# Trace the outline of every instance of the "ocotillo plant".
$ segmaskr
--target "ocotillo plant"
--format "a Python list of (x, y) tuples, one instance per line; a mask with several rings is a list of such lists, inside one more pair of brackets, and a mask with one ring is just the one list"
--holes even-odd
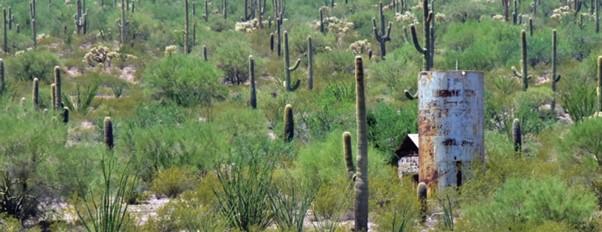
[(38, 78), (34, 78), (33, 82), (32, 93), (32, 101), (34, 110), (38, 110), (40, 105), (39, 96), (39, 80)]
[(314, 76), (313, 69), (313, 53), (314, 47), (313, 49), (313, 44), (311, 36), (309, 37), (308, 38), (308, 45), (307, 49), (308, 57), (307, 69), (308, 75), (308, 89), (311, 90), (313, 89)]
[(427, 203), (428, 190), (427, 186), (424, 182), (420, 182), (417, 187), (417, 195), (420, 205), (420, 212), (421, 222), (425, 223), (427, 216), (427, 212), (428, 208)]
[(295, 131), (294, 125), (294, 121), (293, 110), (292, 105), (288, 104), (285, 106), (284, 113), (284, 136), (283, 138), (285, 142), (290, 142), (293, 140), (294, 136), (294, 129)]
[(561, 76), (557, 74), (557, 62), (558, 64), (557, 55), (557, 31), (553, 29), (553, 36), (552, 66), (552, 82), (551, 80), (553, 94), (553, 98), (551, 106), (551, 110), (555, 112), (556, 101), (557, 89), (557, 85), (561, 78)]
[(386, 55), (386, 42), (390, 41), (391, 40), (390, 35), (392, 24), (393, 23), (389, 22), (388, 27), (385, 27), (386, 24), (383, 9), (383, 5), (380, 1), (379, 6), (380, 30), (380, 32), (379, 32), (375, 18), (372, 19), (373, 27), (373, 31), (376, 41), (379, 43), (380, 47), (380, 55), (381, 59), (384, 59)]
[(515, 67), (512, 67), (512, 70), (515, 76), (522, 79), (523, 83), (523, 90), (526, 92), (529, 86), (529, 79), (531, 78), (528, 74), (528, 47), (526, 35), (526, 31), (522, 29), (521, 34), (521, 56), (522, 68), (521, 66), (522, 73), (518, 72)]
[(284, 33), (284, 39), (285, 43), (284, 48), (284, 62), (285, 82), (285, 86), (287, 91), (295, 91), (300, 85), (300, 80), (297, 80), (294, 85), (290, 83), (292, 83), (291, 76), (291, 72), (295, 71), (299, 66), (301, 62), (301, 59), (297, 59), (297, 60), (293, 66), (290, 66), (290, 59), (288, 33), (286, 30)]
[(190, 33), (189, 11), (189, 0), (185, 0), (184, 2), (185, 8), (185, 15), (184, 34), (184, 49), (186, 54), (188, 54), (191, 52)]
[(61, 88), (62, 84), (61, 79), (61, 70), (59, 66), (55, 66), (54, 70), (54, 74), (55, 94), (55, 98), (53, 103), (54, 105), (54, 109), (57, 110), (62, 108), (62, 100)]
[(105, 117), (104, 122), (104, 142), (106, 147), (110, 150), (112, 150), (113, 149), (115, 144), (114, 143), (113, 124), (111, 117)]
[(250, 105), (252, 109), (256, 109), (257, 105), (256, 92), (255, 73), (255, 62), (253, 56), (249, 56), (249, 61), (250, 89), (250, 96), (249, 105)]
[(352, 143), (351, 138), (352, 140), (351, 133), (349, 132), (344, 132), (342, 138), (343, 136), (343, 144), (344, 158), (348, 175), (349, 180), (353, 180), (354, 174), (355, 176), (355, 170), (354, 161), (352, 151)]
[(69, 109), (68, 107), (64, 107), (62, 112), (61, 114), (62, 122), (66, 124), (69, 122)]
[(423, 54), (424, 58), (424, 71), (429, 71), (433, 68), (434, 60), (434, 36), (435, 32), (434, 25), (434, 14), (429, 8), (428, 0), (423, 0), (423, 8), (424, 20), (423, 20), (425, 43), (424, 49), (420, 44), (418, 40), (415, 24), (411, 24), (411, 29), (412, 39), (414, 46), (418, 52)]
[(4, 22), (3, 31), (3, 51), (6, 53), (8, 53), (8, 25), (9, 25), (7, 17), (7, 11), (5, 7), (3, 10), (3, 17), (4, 15), (3, 24)]
[(513, 123), (512, 124), (512, 135), (513, 139), (514, 147), (515, 152), (520, 153), (522, 150), (522, 135), (521, 124), (519, 119), (514, 119)]
[(597, 90), (598, 98), (598, 111), (601, 112), (602, 112), (602, 56), (599, 56), (597, 61), (598, 67), (597, 77), (598, 81), (598, 92)]
[(3, 59), (0, 58), (0, 95), (3, 94), (5, 89), (6, 89), (5, 74), (5, 67)]
[(369, 197), (368, 182), (368, 147), (366, 111), (365, 84), (363, 62), (361, 55), (355, 58), (356, 99), (357, 133), (358, 136), (357, 141), (358, 146), (357, 165), (358, 169), (356, 174), (354, 191), (355, 189), (355, 213), (355, 231), (368, 231), (368, 201)]

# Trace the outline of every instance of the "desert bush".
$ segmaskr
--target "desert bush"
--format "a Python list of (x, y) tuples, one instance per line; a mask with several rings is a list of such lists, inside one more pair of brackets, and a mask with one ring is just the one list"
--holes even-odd
[(290, 172), (283, 175), (289, 178), (282, 178), (279, 183), (275, 181), (276, 188), (270, 193), (270, 200), (272, 208), (274, 222), (281, 231), (295, 231), (300, 232), (304, 231), (304, 220), (320, 186), (311, 185), (292, 176)]
[[(253, 54), (250, 43), (245, 39), (239, 39), (237, 40), (223, 40), (215, 49), (210, 61), (214, 62), (215, 66), (222, 70), (224, 75), (222, 81), (226, 83), (239, 84), (246, 82), (248, 78), (248, 59), (249, 55)], [(237, 34), (234, 31), (225, 36), (243, 38), (244, 36)]]
[(593, 115), (596, 109), (596, 88), (586, 79), (576, 76), (572, 77), (565, 77), (566, 82), (563, 83), (562, 91), (560, 93), (560, 101), (567, 112), (571, 117), (575, 121), (581, 121), (585, 118)]
[(396, 175), (391, 175), (391, 178), (379, 180), (381, 183), (375, 183), (371, 189), (379, 189), (380, 197), (382, 200), (376, 204), (375, 211), (376, 215), (375, 222), (378, 226), (379, 231), (403, 232), (416, 231), (416, 225), (418, 221), (419, 213), (419, 203), (416, 196), (415, 185), (408, 179), (401, 182)]
[(498, 230), (524, 230), (530, 225), (540, 225), (550, 221), (566, 223), (576, 230), (581, 225), (589, 224), (588, 219), (593, 213), (597, 206), (596, 199), (593, 194), (579, 186), (571, 186), (556, 177), (546, 177), (540, 179), (534, 178), (523, 179), (511, 178), (502, 185), (489, 200), (479, 205), (468, 206), (464, 212), (463, 223), (467, 227), (459, 230), (473, 231)]
[(172, 198), (176, 197), (185, 191), (193, 189), (197, 183), (197, 179), (194, 172), (190, 169), (177, 167), (172, 167), (167, 169), (159, 171), (153, 181), (151, 186), (151, 190), (155, 193), (160, 196), (164, 196)]
[(521, 119), (521, 128), (524, 134), (531, 133), (538, 133), (545, 128), (550, 126), (554, 121), (555, 114), (549, 110), (542, 109), (542, 107), (550, 102), (552, 97), (551, 91), (549, 89), (537, 88), (529, 88), (529, 90), (525, 92), (518, 92), (514, 97), (514, 117)]
[(164, 101), (171, 101), (182, 106), (190, 106), (199, 105), (208, 106), (225, 97), (225, 88), (221, 85), (219, 79), (222, 73), (211, 65), (197, 58), (189, 56), (174, 54), (174, 55), (163, 58), (152, 65), (144, 72), (144, 81), (149, 88), (153, 91), (153, 96), (158, 99)]
[(397, 109), (388, 105), (383, 103), (378, 103), (368, 114), (368, 127), (369, 125), (368, 136), (369, 140), (373, 143), (375, 148), (380, 150), (386, 156), (382, 158), (387, 162), (394, 162), (394, 153), (399, 147), (405, 136), (410, 133), (416, 133), (418, 128), (416, 118), (418, 114), (416, 104), (411, 103)]
[(41, 81), (50, 82), (52, 81), (54, 67), (59, 64), (58, 58), (52, 53), (45, 51), (27, 51), (23, 53), (18, 55), (13, 58), (7, 60), (7, 73), (15, 79), (17, 80), (26, 81), (26, 80), (30, 81), (36, 78), (40, 79)]
[(602, 165), (602, 133), (599, 132), (602, 130), (602, 118), (589, 118), (591, 119), (586, 119), (581, 122), (576, 124), (573, 128), (571, 128), (563, 141), (562, 139), (564, 153), (571, 158), (572, 161), (580, 163), (583, 165), (590, 166), (586, 164), (595, 164), (600, 168)]

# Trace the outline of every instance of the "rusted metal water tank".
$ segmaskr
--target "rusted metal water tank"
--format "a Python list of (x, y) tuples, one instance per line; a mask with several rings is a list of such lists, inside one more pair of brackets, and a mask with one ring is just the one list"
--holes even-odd
[(430, 188), (437, 187), (458, 186), (462, 184), (469, 175), (471, 166), (475, 161), (484, 162), (484, 76), (483, 72), (465, 71), (458, 71), (444, 72), (434, 71), (421, 73), (418, 81), (419, 113), (419, 181), (427, 183)]

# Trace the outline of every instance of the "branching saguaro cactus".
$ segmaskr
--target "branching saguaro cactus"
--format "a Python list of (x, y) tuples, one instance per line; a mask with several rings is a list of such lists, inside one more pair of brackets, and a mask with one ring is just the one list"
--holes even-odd
[(553, 94), (553, 98), (551, 106), (551, 110), (555, 112), (556, 101), (557, 89), (557, 85), (561, 78), (561, 77), (562, 76), (557, 74), (557, 65), (558, 61), (557, 56), (557, 31), (553, 29), (553, 39), (552, 43), (553, 47), (552, 56), (552, 80), (551, 82)]
[(307, 53), (308, 61), (307, 65), (308, 79), (308, 89), (311, 90), (313, 89), (314, 75), (313, 65), (314, 61), (313, 62), (314, 56), (313, 51), (314, 49), (312, 40), (311, 36), (309, 37), (308, 38)]
[(34, 78), (33, 82), (32, 93), (32, 101), (34, 110), (39, 110), (40, 103), (39, 96), (39, 80), (38, 78)]
[(512, 133), (514, 148), (515, 152), (520, 153), (522, 150), (522, 135), (521, 124), (519, 119), (514, 119), (514, 120), (512, 124)]
[(385, 27), (386, 24), (383, 9), (383, 3), (381, 2), (380, 1), (379, 6), (380, 30), (380, 32), (379, 32), (375, 18), (372, 19), (374, 36), (380, 46), (380, 55), (381, 59), (384, 59), (386, 55), (386, 42), (390, 41), (391, 40), (390, 35), (392, 24), (391, 22), (388, 23), (388, 27)]
[(115, 144), (114, 143), (113, 124), (111, 117), (105, 117), (104, 122), (103, 129), (104, 127), (104, 141), (105, 145), (109, 150), (113, 150)]
[(189, 0), (185, 0), (184, 2), (185, 8), (185, 14), (184, 33), (184, 49), (186, 54), (188, 54), (191, 52), (192, 48), (191, 49), (190, 33), (190, 29), (189, 10)]
[(301, 59), (297, 59), (297, 60), (293, 66), (290, 66), (290, 59), (288, 33), (286, 30), (284, 33), (284, 39), (285, 43), (284, 48), (284, 62), (285, 82), (285, 86), (287, 91), (295, 91), (300, 85), (300, 80), (297, 80), (294, 85), (290, 83), (292, 83), (291, 76), (291, 72), (295, 71), (299, 66), (301, 62)]
[(423, 71), (429, 71), (433, 68), (434, 62), (434, 46), (435, 40), (434, 17), (434, 13), (429, 9), (429, 5), (428, 0), (423, 0), (423, 7), (424, 21), (423, 25), (424, 29), (425, 45), (424, 49), (419, 43), (417, 35), (416, 28), (414, 24), (411, 25), (411, 30), (412, 40), (415, 47), (418, 52), (423, 54), (424, 58), (424, 66)]
[(353, 180), (356, 171), (355, 168), (352, 150), (352, 140), (351, 133), (349, 132), (344, 132), (342, 136), (343, 140), (343, 144), (344, 158), (346, 166), (348, 176), (349, 180)]
[(368, 146), (367, 129), (366, 108), (365, 85), (363, 62), (361, 55), (355, 58), (356, 99), (357, 132), (358, 136), (357, 141), (358, 146), (357, 167), (358, 167), (355, 180), (355, 204), (354, 214), (355, 216), (355, 231), (359, 232), (368, 230), (368, 201), (369, 197), (368, 180)]
[(428, 190), (427, 186), (424, 182), (420, 182), (417, 187), (417, 195), (420, 205), (420, 215), (421, 221), (422, 223), (426, 222), (427, 216), (428, 205), (427, 204)]
[(531, 78), (528, 74), (528, 46), (526, 32), (527, 31), (523, 30), (521, 32), (521, 58), (522, 68), (521, 66), (522, 73), (517, 72), (519, 71), (514, 67), (512, 67), (513, 74), (518, 78), (521, 78), (523, 83), (523, 90), (526, 92), (529, 86), (529, 79), (532, 79)]
[(61, 70), (59, 66), (55, 66), (54, 70), (54, 74), (55, 94), (55, 98), (53, 103), (54, 105), (54, 109), (57, 110), (61, 109), (63, 107), (62, 100), (61, 85), (62, 87), (61, 76)]
[(256, 91), (255, 74), (255, 61), (252, 55), (250, 56), (249, 57), (249, 65), (250, 85), (250, 97), (249, 104), (252, 109), (256, 109), (257, 107)]
[(295, 131), (293, 111), (292, 105), (288, 104), (285, 106), (284, 113), (284, 131), (283, 138), (285, 142), (290, 142), (293, 140), (294, 136), (294, 129)]

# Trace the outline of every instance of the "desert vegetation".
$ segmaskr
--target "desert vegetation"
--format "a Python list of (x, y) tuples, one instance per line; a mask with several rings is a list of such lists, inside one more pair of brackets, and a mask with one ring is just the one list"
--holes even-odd
[[(3, 18), (0, 69), (0, 231), (150, 231), (500, 231), (602, 231), (602, 34), (600, 30), (601, 0), (182, 0), (0, 0)], [(459, 185), (439, 189), (412, 176), (398, 174), (398, 152), (405, 138), (418, 132), (422, 124), (419, 114), (421, 98), (418, 80), (423, 71), (478, 70), (484, 75), (483, 107), (484, 160), (473, 164), (468, 178)]]

